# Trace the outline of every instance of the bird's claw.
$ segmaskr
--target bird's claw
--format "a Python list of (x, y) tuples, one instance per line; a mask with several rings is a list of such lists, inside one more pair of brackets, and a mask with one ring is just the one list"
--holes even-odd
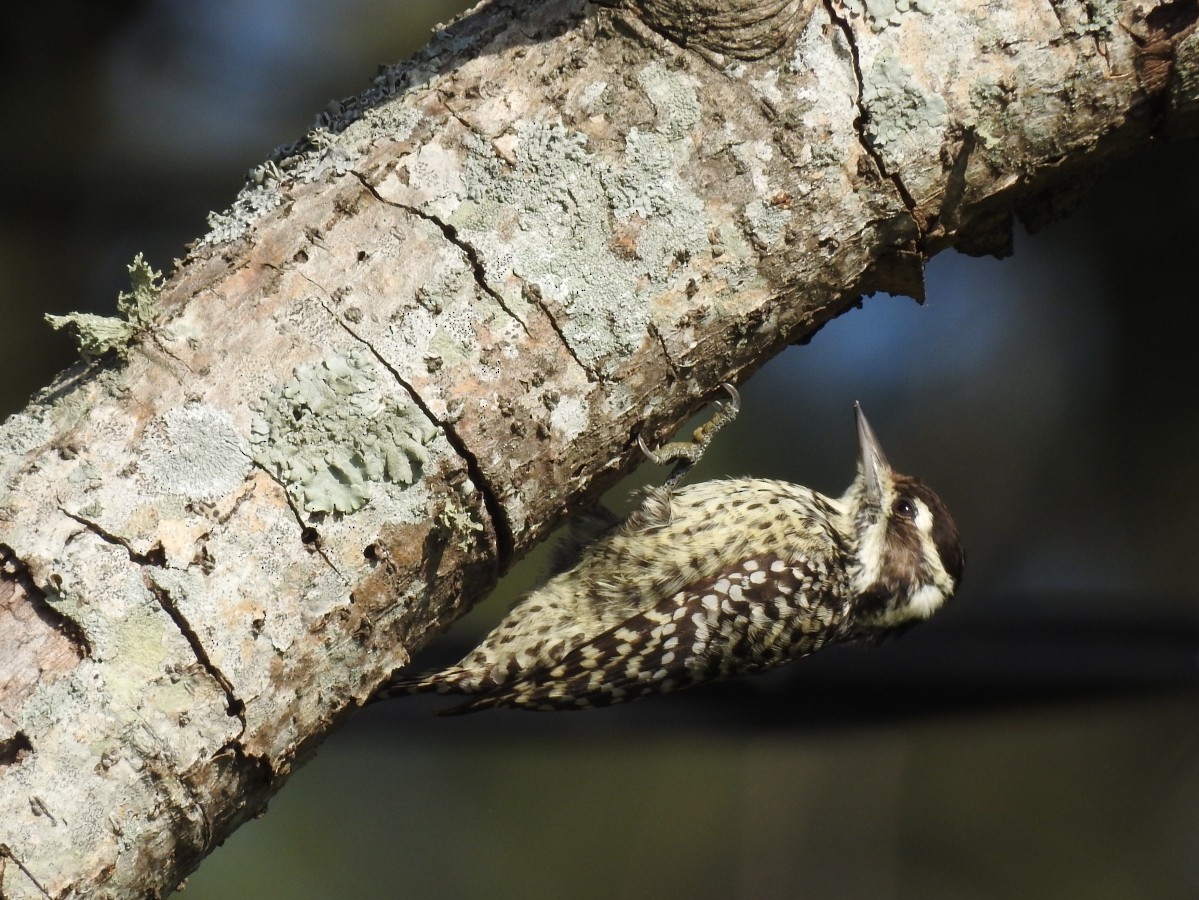
[(736, 388), (729, 382), (724, 382), (720, 385), (729, 395), (729, 401), (715, 401), (716, 413), (706, 422), (695, 429), (690, 441), (670, 442), (654, 451), (649, 448), (640, 433), (637, 438), (638, 445), (647, 459), (660, 466), (674, 461), (675, 467), (666, 483), (667, 488), (673, 486), (700, 460), (707, 447), (718, 432), (736, 417), (740, 409), (740, 396)]

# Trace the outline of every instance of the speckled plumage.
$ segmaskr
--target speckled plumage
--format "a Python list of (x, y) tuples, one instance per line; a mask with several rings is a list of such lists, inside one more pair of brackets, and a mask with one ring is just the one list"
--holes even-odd
[(951, 596), (961, 576), (963, 558), (952, 518), (933, 492), (915, 479), (893, 473), (859, 410), (859, 474), (844, 496), (834, 499), (784, 481), (734, 478), (645, 492), (637, 509), (622, 523), (597, 522), (603, 533), (569, 553), (575, 564), (518, 603), (480, 645), (456, 665), (438, 673), (393, 679), (378, 696), (427, 691), (461, 693), (471, 698), (450, 712), (463, 712), (503, 705), (531, 709), (564, 709), (606, 705), (715, 679), (760, 671), (809, 654), (834, 641), (873, 641), (929, 616)]

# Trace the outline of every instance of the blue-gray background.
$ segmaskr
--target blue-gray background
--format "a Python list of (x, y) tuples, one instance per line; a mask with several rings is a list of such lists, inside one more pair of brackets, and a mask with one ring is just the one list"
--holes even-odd
[[(437, 700), (389, 704), (361, 712), (295, 775), (263, 819), (245, 826), (188, 881), (187, 898), (388, 898), (1193, 897), (1199, 894), (1199, 724), (1196, 689), (1199, 508), (1196, 249), (1199, 184), (1194, 144), (1162, 145), (1110, 172), (1072, 217), (1016, 242), (1016, 257), (1002, 262), (944, 254), (929, 265), (927, 306), (880, 295), (778, 358), (744, 387), (744, 414), (722, 434), (697, 475), (776, 475), (839, 494), (853, 473), (852, 400), (861, 399), (894, 464), (929, 479), (956, 512), (969, 552), (967, 580), (959, 598), (933, 623), (882, 649), (834, 651), (767, 677), (599, 712), (546, 716), (502, 712), (445, 721), (428, 715)], [(111, 312), (135, 252), (164, 269), (234, 196), (243, 174), (274, 146), (300, 136), (327, 100), (359, 92), (379, 64), (402, 60), (465, 4), (451, 0), (319, 2), (312, 0), (129, 1), (15, 8), (0, 14), (0, 67), (7, 87), (0, 211), (0, 415), (17, 409), (72, 358), (67, 340), (41, 324), (43, 312)], [(464, 650), (538, 574), (535, 556), (433, 652), (434, 662)]]

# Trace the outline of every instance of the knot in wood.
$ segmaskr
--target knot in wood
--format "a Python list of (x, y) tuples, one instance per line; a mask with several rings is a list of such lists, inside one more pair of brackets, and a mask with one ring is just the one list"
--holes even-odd
[(617, 4), (632, 10), (651, 28), (683, 47), (698, 46), (710, 51), (742, 59), (760, 59), (788, 45), (807, 23), (817, 0), (621, 0)]

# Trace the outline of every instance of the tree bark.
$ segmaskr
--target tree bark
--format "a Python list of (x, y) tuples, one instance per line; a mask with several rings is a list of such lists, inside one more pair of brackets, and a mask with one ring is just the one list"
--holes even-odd
[(1033, 225), (1063, 211), (1100, 166), (1160, 136), (1194, 136), (1199, 102), (1199, 2), (893, 2), (879, 0), (625, 0), (600, 7), (577, 0), (492, 0), (458, 20), (410, 62), (383, 71), (366, 94), (326, 111), (320, 128), (257, 170), (254, 179), (117, 339), (105, 358), (67, 373), (0, 431), (0, 897), (155, 896), (168, 892), (241, 822), (259, 812), (295, 765), (425, 639), (481, 598), (512, 561), (640, 461), (634, 434), (661, 439), (724, 380), (742, 380), (782, 347), (803, 339), (872, 290), (921, 296), (923, 262), (943, 248), (1006, 254), (1013, 214)]

